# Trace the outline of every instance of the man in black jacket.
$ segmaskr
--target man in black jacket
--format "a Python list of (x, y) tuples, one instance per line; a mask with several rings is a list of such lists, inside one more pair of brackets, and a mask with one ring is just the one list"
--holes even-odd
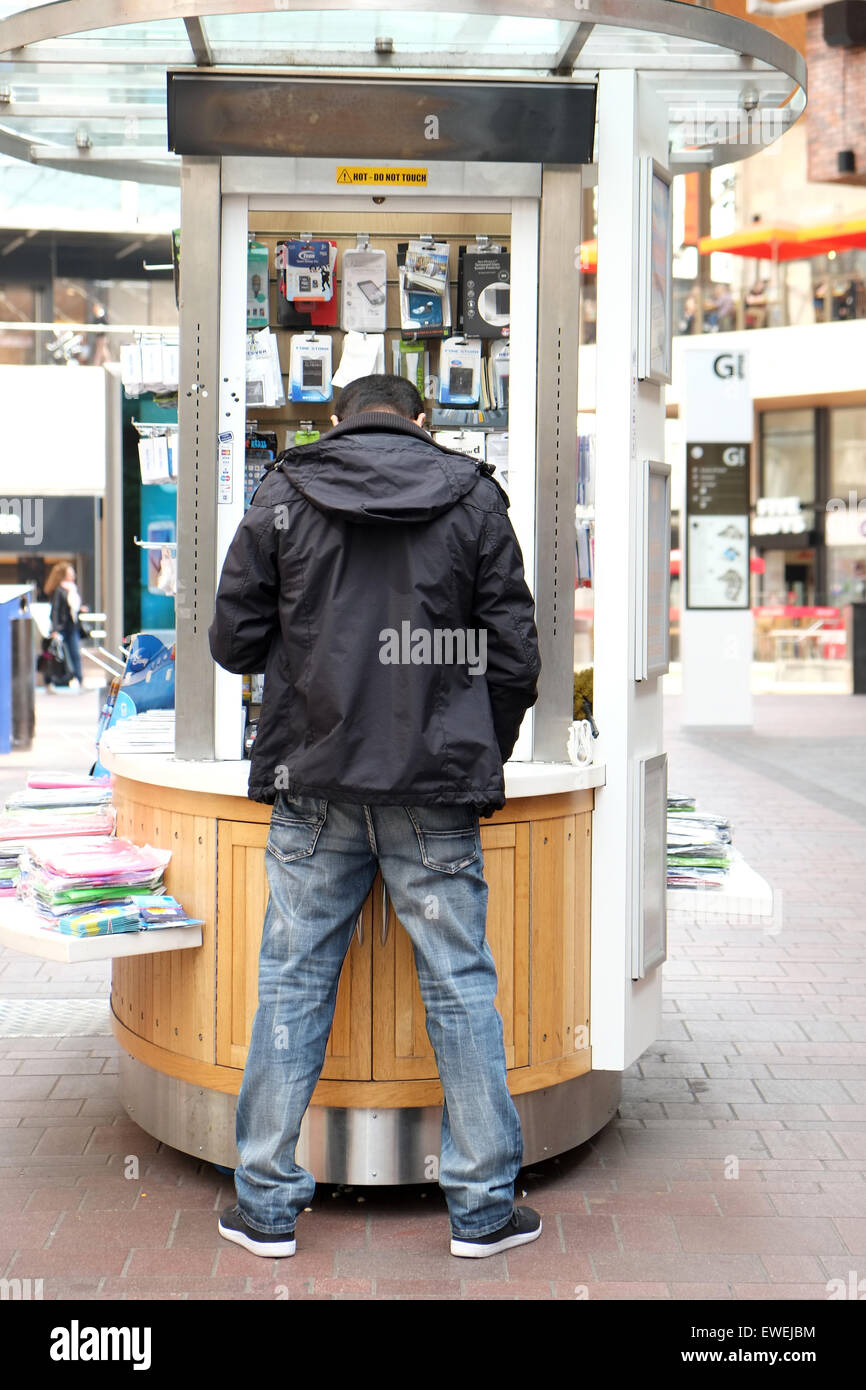
[(342, 964), (363, 903), (379, 867), (394, 910), (411, 938), (430, 1037), (445, 1095), (439, 1181), (449, 1206), (452, 1254), (478, 1258), (536, 1239), (542, 1227), (537, 1212), (513, 1206), (514, 1181), (523, 1156), (520, 1123), (507, 1089), (501, 1018), (495, 1008), (496, 972), (485, 936), (487, 890), (483, 875), (479, 820), (505, 805), (503, 763), (511, 755), (525, 710), (535, 702), (539, 662), (534, 612), (504, 494), (484, 464), (436, 444), (424, 429), (423, 401), (413, 385), (398, 376), (376, 375), (353, 381), (341, 394), (333, 430), (319, 441), (285, 451), (260, 485), (226, 555), (209, 639), (214, 660), (231, 672), (265, 672), (263, 703), (250, 769), (249, 796), (273, 805), (266, 858), (270, 893), (260, 955), (259, 1000), (237, 1113), (237, 1205), (222, 1213), (220, 1232), (249, 1251), (271, 1257), (295, 1254), (295, 1220), (313, 1196), (314, 1180), (294, 1159), (299, 1127), (323, 1065)]

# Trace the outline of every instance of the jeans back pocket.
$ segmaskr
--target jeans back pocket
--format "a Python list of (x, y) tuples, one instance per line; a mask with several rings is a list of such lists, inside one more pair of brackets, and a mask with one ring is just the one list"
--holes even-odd
[(448, 874), (455, 874), (480, 858), (480, 839), (477, 820), (471, 808), (463, 805), (410, 806), (405, 808), (417, 835), (422, 862), (425, 867)]
[(287, 863), (313, 854), (327, 815), (327, 800), (306, 796), (290, 796), (278, 790), (272, 813), (266, 850), (281, 862)]

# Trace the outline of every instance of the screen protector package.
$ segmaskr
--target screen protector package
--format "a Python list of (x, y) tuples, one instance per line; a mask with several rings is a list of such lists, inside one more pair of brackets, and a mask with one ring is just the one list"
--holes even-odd
[(506, 488), (508, 484), (509, 437), (507, 432), (493, 431), (487, 436), (486, 461), (494, 467), (498, 481)]
[(276, 335), (267, 328), (247, 333), (246, 372), (246, 404), (258, 404), (270, 408), (284, 404), (285, 398)]
[(491, 344), (489, 355), (489, 372), (492, 406), (497, 409), (507, 409), (509, 404), (510, 366), (510, 344), (507, 340)]
[(481, 374), (481, 340), (452, 337), (442, 343), (440, 358), (439, 403), (452, 406), (475, 405), (479, 402)]
[(247, 329), (261, 328), (269, 323), (268, 282), (268, 246), (252, 240), (248, 245), (247, 264)]
[(466, 251), (463, 261), (461, 312), (463, 330), (466, 334), (486, 338), (508, 337), (510, 324), (510, 254), (494, 248), (476, 250), (471, 248)]
[(387, 326), (387, 259), (385, 250), (365, 249), (357, 249), (344, 252), (342, 264), (342, 301), (341, 324), (344, 330), (352, 330), (361, 332), (384, 333)]
[(294, 335), (291, 340), (290, 381), (290, 400), (294, 402), (322, 403), (330, 400), (332, 396), (332, 342), (330, 337), (310, 335)]
[(384, 334), (367, 334), (350, 331), (345, 335), (340, 363), (332, 379), (332, 385), (341, 388), (363, 376), (385, 373)]

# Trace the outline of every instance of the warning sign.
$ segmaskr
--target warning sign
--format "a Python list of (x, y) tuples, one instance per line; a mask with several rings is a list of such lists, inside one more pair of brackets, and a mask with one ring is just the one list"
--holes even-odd
[(426, 167), (409, 168), (405, 167), (361, 166), (350, 166), (338, 165), (336, 172), (336, 183), (340, 185), (361, 186), (408, 186), (423, 187), (427, 185), (428, 171)]

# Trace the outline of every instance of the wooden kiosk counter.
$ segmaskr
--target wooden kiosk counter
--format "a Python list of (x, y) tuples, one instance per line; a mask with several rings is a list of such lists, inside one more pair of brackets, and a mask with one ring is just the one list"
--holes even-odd
[[(121, 1095), (132, 1118), (150, 1133), (179, 1149), (234, 1167), (234, 1113), (257, 1001), (257, 963), (267, 892), (265, 857), (270, 808), (246, 798), (248, 762), (190, 763), (158, 755), (124, 755), (103, 752), (113, 775), (118, 834), (172, 850), (167, 886), (204, 925), (201, 948), (114, 960), (111, 995), (114, 1033), (126, 1053), (121, 1070)], [(527, 1163), (588, 1139), (613, 1113), (619, 1100), (619, 1073), (592, 1073), (589, 1034), (590, 851), (594, 787), (604, 782), (604, 768), (513, 764), (506, 768), (508, 803), (481, 827), (489, 891), (488, 936), (500, 979), (497, 1006), (503, 1018), (509, 1085), (522, 1117)], [(436, 1177), (442, 1095), (427, 1034), (409, 938), (392, 912), (378, 876), (363, 910), (344, 965), (324, 1070), (302, 1130), (299, 1156), (322, 1180), (364, 1183), (417, 1182)]]

